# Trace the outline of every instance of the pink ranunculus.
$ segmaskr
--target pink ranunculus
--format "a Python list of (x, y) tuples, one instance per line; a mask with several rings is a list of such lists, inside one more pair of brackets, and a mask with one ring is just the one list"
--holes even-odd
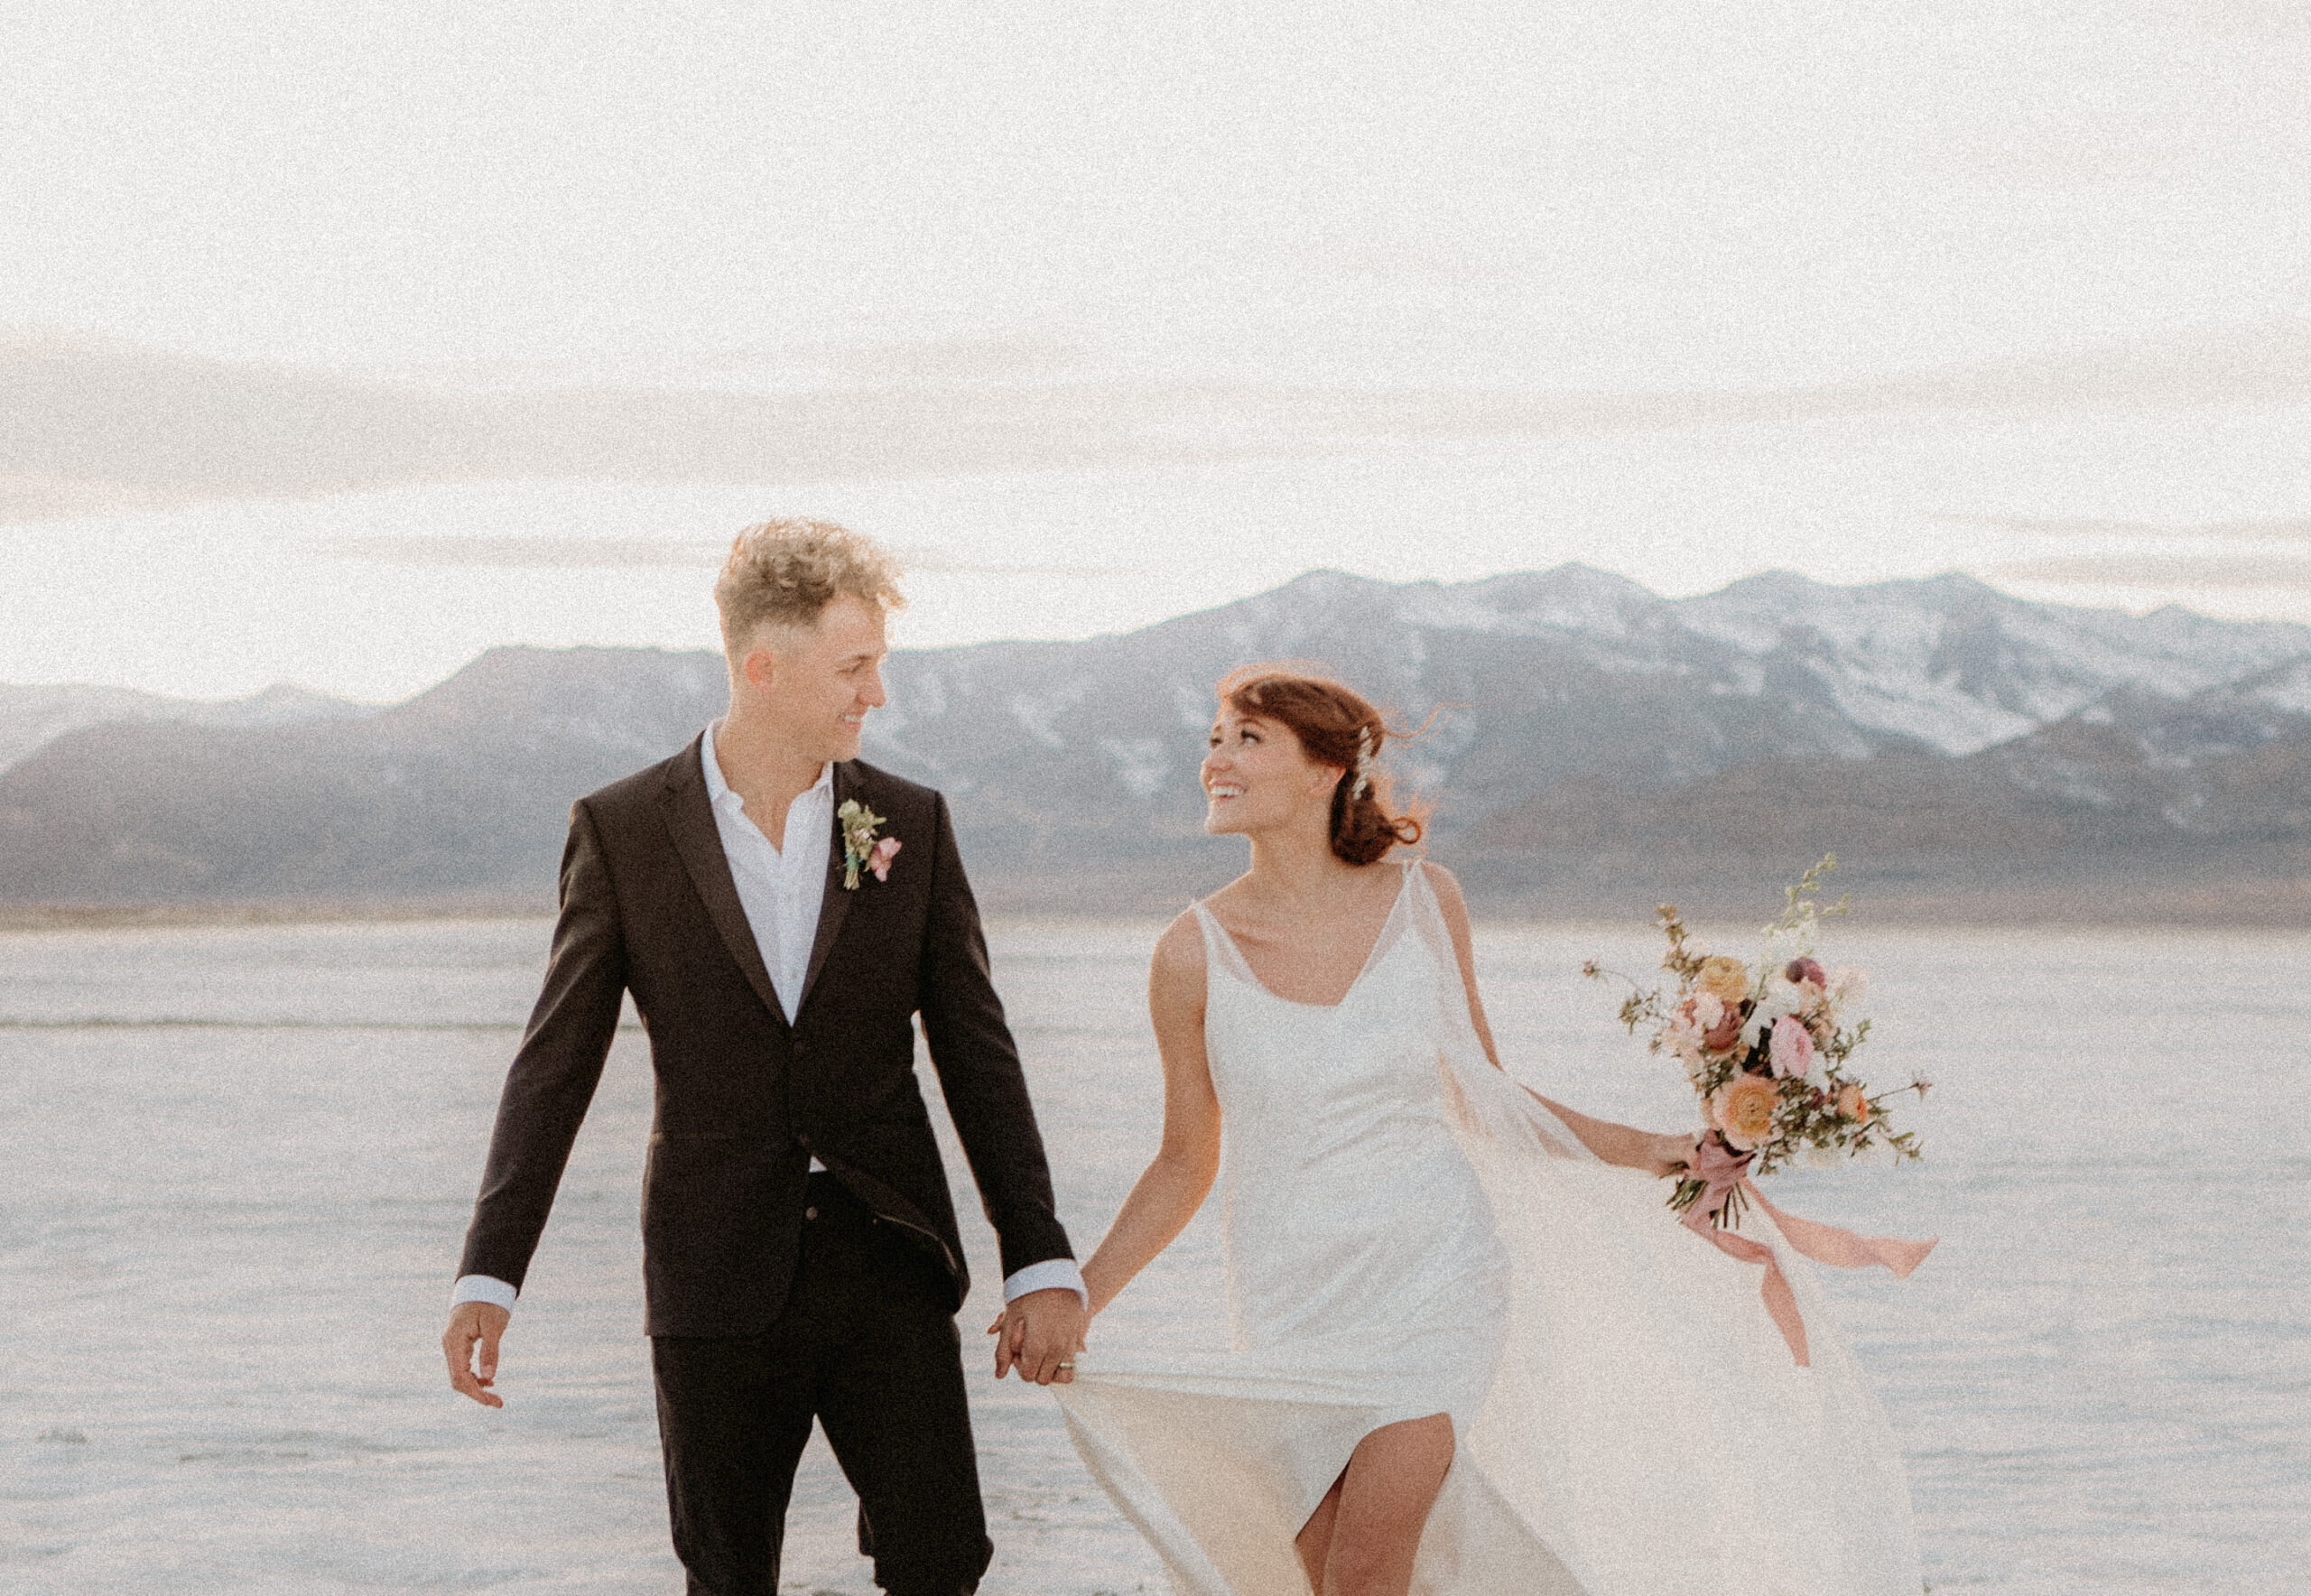
[(900, 851), (901, 844), (896, 838), (886, 837), (877, 842), (868, 858), (868, 868), (878, 881), (886, 881), (893, 858)]
[(1793, 1016), (1786, 1016), (1775, 1021), (1771, 1033), (1770, 1061), (1776, 1076), (1805, 1076), (1807, 1072), (1814, 1053), (1814, 1042), (1804, 1025)]
[(1865, 972), (1858, 967), (1848, 966), (1841, 969), (1832, 979), (1832, 990), (1833, 995), (1841, 1003), (1857, 1000), (1864, 995), (1867, 988), (1867, 978)]

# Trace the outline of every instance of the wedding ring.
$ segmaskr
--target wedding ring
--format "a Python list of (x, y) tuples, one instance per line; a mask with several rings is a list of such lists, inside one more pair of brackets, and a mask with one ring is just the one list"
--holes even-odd
[(1054, 1367), (1063, 1369), (1072, 1369), (1075, 1366), (1072, 1360), (1058, 1362)]

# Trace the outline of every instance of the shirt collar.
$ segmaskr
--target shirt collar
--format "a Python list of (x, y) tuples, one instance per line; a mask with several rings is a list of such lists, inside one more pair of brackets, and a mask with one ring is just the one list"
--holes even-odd
[[(719, 807), (729, 807), (743, 811), (743, 800), (729, 785), (721, 771), (715, 754), (714, 735), (719, 720), (709, 724), (702, 734), (701, 750), (702, 769), (710, 803)], [(831, 795), (832, 764), (829, 762), (822, 765), (817, 779), (795, 802), (802, 802), (821, 793)]]

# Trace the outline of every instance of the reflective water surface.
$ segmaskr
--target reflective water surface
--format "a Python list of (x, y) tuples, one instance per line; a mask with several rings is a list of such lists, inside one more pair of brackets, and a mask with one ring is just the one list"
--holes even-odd
[[(622, 1034), (508, 1340), (502, 1413), (470, 1407), (447, 1391), (435, 1343), (497, 1087), (541, 970), (548, 925), (514, 920), (0, 934), (0, 1589), (27, 1592), (674, 1591), (640, 1323), (636, 1202), (648, 1111), (647, 1054), (638, 1030)], [(1924, 1165), (1788, 1174), (1775, 1183), (1785, 1206), (1867, 1229), (1942, 1236), (1941, 1250), (1905, 1285), (1873, 1272), (1829, 1283), (1908, 1450), (1929, 1578), (1936, 1591), (2087, 1592), (2299, 1591), (2311, 1543), (2311, 1247), (2298, 1216), (2311, 1194), (2311, 939), (2240, 934), (1838, 931), (1828, 960), (1868, 966), (1879, 1035), (1861, 1057), (1877, 1083), (1930, 1075), (1931, 1099), (1902, 1111), (1927, 1143)], [(1019, 1035), (1078, 1249), (1088, 1251), (1155, 1144), (1161, 1099), (1141, 993), (1152, 922), (996, 925), (996, 971)], [(1613, 996), (1574, 973), (1590, 954), (1641, 971), (1655, 949), (1633, 928), (1489, 928), (1479, 938), (1493, 1022), (1519, 1075), (1576, 1107), (1672, 1127), (1691, 1118), (1678, 1081), (1612, 1025)], [(986, 1591), (1059, 1596), (1163, 1590), (1155, 1562), (1078, 1467), (1049, 1397), (974, 1368), (981, 1464), (998, 1553)], [(1098, 1331), (1202, 1340), (1220, 1324), (1214, 1237), (1201, 1219)], [(791, 1517), (786, 1589), (867, 1593), (844, 1484), (815, 1442)], [(967, 1189), (958, 1192), (979, 1281), (967, 1341), (994, 1313), (994, 1249)]]

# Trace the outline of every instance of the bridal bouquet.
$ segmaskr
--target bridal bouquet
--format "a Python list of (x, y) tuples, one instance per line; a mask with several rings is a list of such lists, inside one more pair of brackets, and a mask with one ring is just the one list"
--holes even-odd
[[(1848, 1065), (1869, 1035), (1870, 1021), (1847, 1018), (1864, 985), (1863, 972), (1849, 968), (1829, 974), (1813, 954), (1819, 919), (1845, 912), (1844, 900), (1824, 909), (1816, 903), (1821, 880), (1836, 864), (1831, 854), (1785, 890), (1785, 912), (1765, 930), (1765, 945), (1755, 960), (1701, 951), (1675, 906), (1663, 905), (1657, 916), (1668, 945), (1661, 965), (1675, 983), (1645, 989), (1635, 983), (1619, 1015), (1632, 1034), (1649, 1025), (1649, 1051), (1676, 1057), (1701, 1100), (1705, 1127), (1694, 1161), (1668, 1200), (1673, 1210), (1720, 1228), (1736, 1226), (1749, 1187), (1747, 1175), (1769, 1174), (1802, 1152), (1817, 1163), (1885, 1146), (1905, 1160), (1918, 1157), (1914, 1133), (1893, 1130), (1884, 1107), (1889, 1098), (1928, 1089), (1923, 1080), (1874, 1097)], [(1611, 975), (1592, 960), (1583, 971), (1593, 979)]]

